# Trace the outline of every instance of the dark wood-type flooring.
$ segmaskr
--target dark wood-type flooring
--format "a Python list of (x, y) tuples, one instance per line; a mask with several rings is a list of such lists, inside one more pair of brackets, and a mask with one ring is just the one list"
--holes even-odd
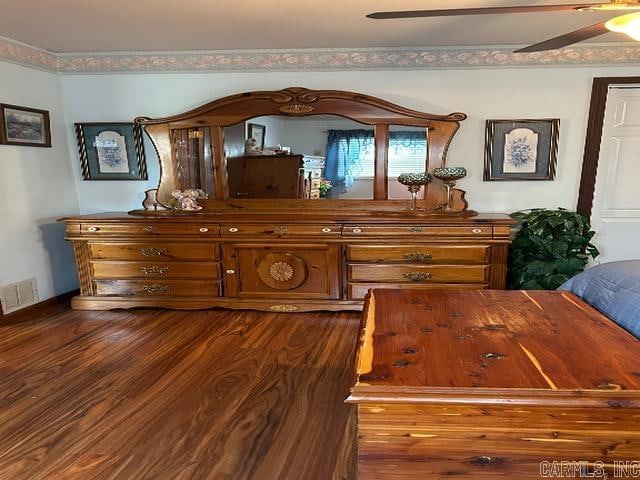
[(0, 480), (136, 479), (173, 480), (201, 479), (294, 480), (354, 479), (354, 410), (344, 402), (354, 377), (353, 360), (360, 314), (346, 313), (275, 314), (243, 311), (211, 311), (187, 312), (140, 310), (109, 312), (62, 311), (48, 317), (0, 325)]

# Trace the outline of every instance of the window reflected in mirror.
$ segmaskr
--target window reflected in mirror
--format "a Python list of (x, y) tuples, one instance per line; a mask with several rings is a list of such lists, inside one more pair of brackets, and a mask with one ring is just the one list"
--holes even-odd
[[(388, 167), (388, 198), (393, 199), (398, 199), (411, 198), (411, 194), (406, 187), (398, 182), (398, 176), (403, 173), (421, 173), (427, 171), (428, 161), (428, 129), (421, 127), (416, 127), (392, 125), (389, 130)], [(424, 186), (418, 196), (422, 198), (424, 194)]]
[(224, 129), (225, 149), (227, 164), (230, 198), (302, 198), (373, 199), (374, 131), (372, 127), (339, 116), (327, 115), (303, 117), (267, 116), (257, 117)]

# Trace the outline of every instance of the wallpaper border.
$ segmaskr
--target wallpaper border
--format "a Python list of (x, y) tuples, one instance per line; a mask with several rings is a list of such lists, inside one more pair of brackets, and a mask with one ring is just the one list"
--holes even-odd
[(597, 44), (579, 45), (564, 49), (529, 54), (512, 52), (513, 47), (447, 48), (398, 48), (259, 50), (173, 52), (115, 52), (94, 54), (76, 53), (57, 54), (0, 36), (0, 59), (61, 74), (160, 72), (231, 72), (254, 71), (317, 71), (385, 69), (446, 69), (463, 68), (561, 66), (610, 66), (635, 64), (640, 66), (640, 44)]

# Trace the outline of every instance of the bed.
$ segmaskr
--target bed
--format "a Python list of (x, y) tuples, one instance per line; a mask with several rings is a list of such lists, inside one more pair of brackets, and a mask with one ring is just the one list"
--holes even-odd
[(562, 285), (559, 290), (571, 291), (593, 306), (635, 336), (640, 338), (640, 260), (630, 260), (606, 263), (592, 267), (569, 280)]

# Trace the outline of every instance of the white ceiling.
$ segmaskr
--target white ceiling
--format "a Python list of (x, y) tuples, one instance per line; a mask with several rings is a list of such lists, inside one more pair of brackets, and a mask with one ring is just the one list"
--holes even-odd
[[(587, 12), (493, 15), (478, 16), (388, 20), (368, 20), (365, 15), (374, 11), (577, 3), (571, 0), (495, 0), (491, 1), (469, 0), (111, 0), (102, 1), (81, 0), (16, 0), (3, 2), (0, 17), (0, 35), (55, 52), (160, 51), (311, 48), (472, 46), (495, 45), (528, 45), (613, 17), (614, 14)], [(609, 33), (594, 40), (599, 43), (629, 41), (627, 36)]]

